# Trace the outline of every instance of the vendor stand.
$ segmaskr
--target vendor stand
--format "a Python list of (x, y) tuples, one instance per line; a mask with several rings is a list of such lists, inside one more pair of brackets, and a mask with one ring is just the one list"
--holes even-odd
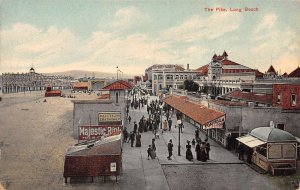
[(282, 175), (292, 173), (296, 171), (297, 149), (297, 141), (295, 137), (291, 134), (285, 131), (276, 128), (268, 127), (260, 127), (252, 130), (250, 134), (237, 138), (239, 142), (253, 149), (253, 153), (251, 161), (256, 165), (266, 171), (272, 173), (272, 175)]
[(96, 177), (103, 176), (105, 182), (107, 176), (115, 176), (116, 180), (122, 169), (122, 149), (121, 134), (116, 135), (112, 136), (96, 141), (88, 141), (83, 143), (77, 144), (69, 148), (65, 156), (64, 173), (65, 183), (67, 183), (67, 179), (78, 178), (91, 178), (92, 183), (95, 176)]

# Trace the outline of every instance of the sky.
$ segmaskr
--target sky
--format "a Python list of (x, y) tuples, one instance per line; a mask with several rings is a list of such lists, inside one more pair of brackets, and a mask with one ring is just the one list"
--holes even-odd
[[(214, 53), (221, 55), (225, 49), (228, 54), (228, 59), (249, 67), (264, 72), (272, 65), (281, 75), (285, 72), (289, 73), (299, 66), (300, 46), (300, 0), (227, 0), (220, 1), (206, 0), (131, 0), (125, 1), (113, 0), (0, 0), (0, 73), (11, 72), (28, 72), (32, 64), (36, 72), (45, 73), (72, 70), (83, 70), (115, 73), (117, 65), (124, 74), (142, 75), (146, 68), (154, 64), (176, 64), (185, 66), (189, 64), (191, 69), (196, 69), (210, 62)], [(257, 11), (245, 11), (246, 7)], [(230, 11), (236, 9), (241, 11)]]

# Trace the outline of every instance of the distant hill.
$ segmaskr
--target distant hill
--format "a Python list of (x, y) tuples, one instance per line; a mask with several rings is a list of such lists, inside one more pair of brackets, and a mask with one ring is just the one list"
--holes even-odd
[[(103, 78), (116, 78), (117, 73), (112, 73), (102, 72), (92, 71), (74, 70), (70, 70), (68, 71), (58, 72), (48, 73), (44, 73), (42, 74), (49, 75), (65, 75), (74, 77), (76, 79), (84, 77), (88, 77)], [(133, 78), (133, 75), (131, 75), (123, 74), (123, 79), (124, 78)], [(120, 72), (119, 75), (119, 80), (122, 76), (122, 75)]]

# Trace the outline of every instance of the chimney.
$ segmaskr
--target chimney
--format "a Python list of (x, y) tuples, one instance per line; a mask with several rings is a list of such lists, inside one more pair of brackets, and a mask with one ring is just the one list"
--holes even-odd
[(189, 70), (189, 64), (187, 64), (187, 70)]

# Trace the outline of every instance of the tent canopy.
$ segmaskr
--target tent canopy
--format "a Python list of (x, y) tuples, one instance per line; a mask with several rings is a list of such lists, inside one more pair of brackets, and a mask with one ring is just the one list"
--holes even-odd
[(245, 135), (247, 136), (244, 136), (237, 138), (238, 141), (242, 143), (251, 148), (253, 148), (260, 145), (267, 143), (263, 141), (262, 141), (259, 139), (250, 135)]

